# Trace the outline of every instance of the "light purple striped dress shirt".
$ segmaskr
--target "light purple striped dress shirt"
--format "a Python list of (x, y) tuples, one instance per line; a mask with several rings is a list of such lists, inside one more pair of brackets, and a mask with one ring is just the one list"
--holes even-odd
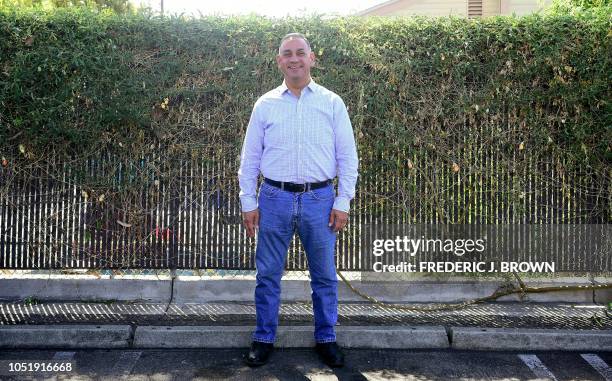
[(320, 182), (338, 176), (338, 188), (333, 207), (334, 209), (348, 212), (350, 201), (354, 196), (358, 172), (358, 161), (355, 141), (351, 124), (345, 104), (338, 95), (311, 80), (298, 99), (288, 88), (285, 83), (260, 97), (255, 103), (247, 129), (241, 153), (241, 163), (239, 171), (240, 197), (243, 212), (257, 210), (257, 183), (260, 172), (267, 178), (278, 181), (298, 183)]

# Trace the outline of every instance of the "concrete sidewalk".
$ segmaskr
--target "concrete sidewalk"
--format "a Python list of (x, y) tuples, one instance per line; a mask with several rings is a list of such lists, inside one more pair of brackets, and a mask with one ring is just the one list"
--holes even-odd
[[(453, 348), (483, 350), (577, 350), (612, 351), (612, 313), (604, 305), (589, 303), (533, 303), (499, 302), (473, 305), (455, 310), (433, 311), (416, 311), (404, 310), (368, 303), (340, 303), (337, 332), (339, 344), (349, 348)], [(250, 335), (255, 324), (255, 309), (253, 303), (145, 303), (115, 302), (111, 303), (47, 302), (28, 304), (21, 302), (0, 302), (0, 348), (234, 348), (247, 347), (250, 342)], [(314, 346), (312, 308), (310, 303), (283, 303), (280, 313), (280, 325), (275, 346), (289, 348)], [(396, 305), (428, 308), (433, 304), (396, 304)]]

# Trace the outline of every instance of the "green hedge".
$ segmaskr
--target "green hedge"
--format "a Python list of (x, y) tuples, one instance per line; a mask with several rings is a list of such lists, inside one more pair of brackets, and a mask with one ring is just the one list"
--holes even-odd
[[(58, 173), (104, 151), (126, 165), (153, 154), (165, 158), (159, 178), (173, 179), (171, 162), (200, 158), (210, 163), (227, 157), (228, 174), (235, 176), (238, 155), (252, 106), (258, 96), (282, 82), (274, 60), (280, 37), (288, 32), (299, 31), (308, 35), (319, 62), (312, 74), (316, 81), (341, 95), (349, 107), (361, 158), (361, 182), (376, 179), (379, 185), (377, 195), (411, 194), (413, 202), (428, 203), (437, 214), (470, 191), (504, 192), (510, 203), (524, 197), (522, 178), (545, 160), (554, 166), (539, 179), (543, 187), (560, 181), (573, 187), (564, 175), (569, 172), (588, 177), (589, 186), (604, 200), (592, 212), (609, 216), (611, 141), (611, 16), (608, 7), (564, 16), (495, 17), (478, 20), (455, 18), (368, 19), (358, 18), (273, 19), (246, 17), (186, 19), (97, 14), (82, 10), (60, 10), (48, 13), (1, 10), (0, 14), (0, 155), (6, 159), (3, 170), (18, 176), (37, 166), (56, 162)], [(81, 186), (103, 192), (117, 191), (117, 173), (108, 170), (109, 179), (89, 177), (75, 169)], [(495, 172), (516, 180), (511, 186), (494, 185)], [(424, 189), (412, 180), (418, 174), (423, 176)], [(444, 205), (430, 196), (437, 188)], [(143, 187), (153, 179), (149, 175), (136, 184)], [(494, 158), (495, 169), (489, 173), (490, 158)], [(447, 191), (455, 185), (466, 186), (458, 191)], [(399, 200), (392, 207), (406, 208)]]

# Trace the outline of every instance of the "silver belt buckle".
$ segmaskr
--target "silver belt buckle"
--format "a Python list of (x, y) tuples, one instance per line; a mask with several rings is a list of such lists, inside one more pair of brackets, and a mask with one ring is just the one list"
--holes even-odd
[(281, 190), (285, 191), (284, 190), (284, 185), (285, 183), (281, 181)]
[(305, 186), (305, 192), (309, 192), (311, 189), (311, 183), (306, 183)]

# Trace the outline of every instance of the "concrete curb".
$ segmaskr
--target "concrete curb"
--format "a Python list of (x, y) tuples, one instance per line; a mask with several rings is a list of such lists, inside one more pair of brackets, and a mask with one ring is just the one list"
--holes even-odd
[[(594, 302), (604, 304), (612, 303), (612, 289), (604, 289), (600, 290), (594, 290)], [(605, 277), (595, 277), (593, 281), (595, 285), (596, 284), (603, 284), (610, 283), (610, 279)]]
[(451, 327), (452, 348), (459, 349), (482, 350), (549, 350), (572, 351), (584, 350), (597, 351), (612, 351), (612, 330), (595, 331), (575, 330), (496, 328)]
[(0, 348), (99, 348), (129, 348), (131, 339), (131, 327), (128, 325), (27, 325), (25, 326), (4, 326), (0, 327)]
[(135, 329), (133, 347), (138, 348), (237, 348), (248, 347), (250, 343), (249, 335), (252, 331), (252, 327), (240, 326), (140, 326)]
[(350, 348), (412, 349), (441, 348), (449, 348), (450, 346), (448, 337), (445, 328), (441, 326), (361, 326), (351, 326), (342, 328), (338, 327), (337, 331), (338, 337), (338, 342), (342, 347)]
[[(201, 327), (186, 326), (176, 327), (145, 326), (137, 327), (134, 336), (134, 348), (248, 348), (251, 343), (251, 335), (254, 327), (219, 326), (213, 327)], [(420, 327), (398, 326), (377, 327), (365, 326), (338, 326), (336, 330), (338, 345), (348, 348), (367, 348), (390, 349), (425, 348), (449, 348), (446, 330), (440, 326), (424, 326)], [(278, 348), (309, 348), (315, 345), (312, 326), (280, 326), (278, 330), (274, 346)]]
[[(143, 326), (136, 328), (134, 339), (134, 347), (139, 348), (249, 348), (253, 327), (237, 326), (218, 326), (214, 327), (196, 326)], [(416, 327), (402, 326), (375, 327), (369, 326), (338, 326), (336, 330), (338, 344), (343, 347), (350, 348), (391, 349), (434, 348), (449, 348), (449, 344), (446, 330), (440, 326), (420, 326)], [(278, 328), (275, 348), (309, 348), (315, 345), (312, 326), (282, 326)]]
[[(119, 276), (112, 279), (85, 275), (75, 276), (52, 275), (48, 276), (34, 275), (29, 276), (25, 275), (17, 278), (0, 277), (0, 301), (22, 300), (30, 296), (42, 301), (104, 301), (108, 300), (162, 303), (172, 300), (176, 303), (202, 303), (226, 301), (239, 302), (252, 302), (254, 293), (255, 279), (254, 275), (233, 276), (229, 279), (218, 277), (177, 276), (174, 280), (167, 276)], [(366, 280), (349, 280), (356, 289), (381, 301), (395, 303), (441, 303), (463, 301), (490, 295), (505, 284), (500, 280), (479, 280), (457, 277), (427, 279), (421, 278), (385, 281), (370, 281)], [(500, 302), (513, 302), (517, 301), (591, 303), (595, 300), (599, 303), (606, 303), (612, 300), (612, 290), (581, 290), (520, 295), (514, 294), (498, 298)], [(283, 277), (281, 299), (287, 302), (307, 302), (311, 300), (310, 280), (303, 276), (298, 280), (290, 274)], [(525, 285), (536, 287), (579, 285), (585, 286), (593, 284), (589, 279), (568, 276), (551, 279), (524, 279)], [(339, 302), (362, 302), (362, 298), (351, 291), (341, 280), (338, 281)], [(610, 282), (609, 278), (599, 277), (593, 280), (594, 284)]]
[[(612, 330), (595, 331), (577, 330), (451, 327), (448, 332), (441, 326), (337, 326), (338, 345), (347, 348), (389, 349), (422, 349), (449, 348), (465, 350), (511, 350), (612, 351)], [(247, 348), (250, 344), (253, 327), (241, 326), (140, 326), (133, 331), (129, 325), (28, 325), (24, 326), (0, 326), (0, 348), (20, 349), (43, 348), (88, 348), (103, 349), (126, 348)], [(313, 326), (282, 326), (278, 328), (275, 348), (308, 348), (314, 346)]]
[(117, 300), (134, 300), (160, 303), (169, 301), (171, 294), (171, 279), (160, 280), (142, 279), (91, 279), (75, 277), (71, 278), (50, 277), (44, 278), (37, 277), (33, 278), (22, 277), (17, 279), (0, 279), (0, 300), (20, 300), (31, 296), (39, 300), (56, 301), (54, 300), (71, 301), (85, 300), (92, 301)]
[[(501, 281), (481, 280), (449, 280), (368, 281), (352, 280), (351, 284), (358, 290), (381, 301), (395, 303), (442, 303), (462, 301), (489, 296), (505, 284)], [(226, 301), (234, 301), (249, 302), (253, 300), (255, 280), (245, 279), (196, 280), (188, 277), (178, 277), (174, 285), (173, 301), (177, 303), (200, 303)], [(522, 297), (517, 294), (509, 295), (499, 298), (498, 301), (509, 302), (523, 301), (588, 303), (593, 302), (594, 290), (582, 290), (580, 291), (569, 291), (527, 294)], [(281, 299), (290, 302), (307, 302), (311, 300), (311, 288), (308, 280), (298, 280), (282, 279)], [(531, 280), (524, 281), (527, 286), (539, 287), (580, 285), (584, 286), (592, 284), (588, 279), (570, 278)], [(338, 285), (338, 297), (340, 302), (359, 302), (364, 300), (348, 288), (340, 279)]]

